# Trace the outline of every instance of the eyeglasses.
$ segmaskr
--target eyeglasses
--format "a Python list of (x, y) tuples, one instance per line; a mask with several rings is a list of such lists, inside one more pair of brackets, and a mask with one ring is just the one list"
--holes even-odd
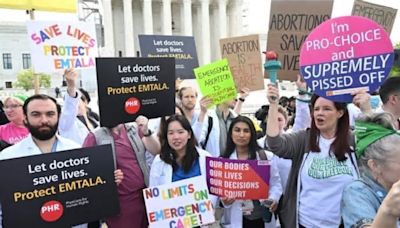
[(18, 104), (12, 104), (14, 105), (4, 106), (4, 109), (18, 109), (16, 108), (23, 106)]

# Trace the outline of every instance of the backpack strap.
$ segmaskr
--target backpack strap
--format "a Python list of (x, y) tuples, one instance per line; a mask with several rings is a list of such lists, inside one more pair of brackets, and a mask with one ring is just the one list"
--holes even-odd
[[(143, 144), (136, 128), (133, 124), (125, 124), (126, 132), (131, 145), (134, 152), (140, 168), (143, 174), (146, 186), (148, 186), (149, 180), (149, 172), (145, 158), (145, 148)], [(97, 146), (98, 145), (111, 144), (113, 152), (114, 167), (116, 170), (116, 164), (115, 145), (114, 140), (109, 129), (105, 127), (94, 129), (93, 133), (95, 137)]]
[(268, 160), (268, 158), (264, 150), (258, 150), (257, 152), (259, 156), (260, 160)]
[(205, 140), (201, 145), (202, 149), (205, 149), (208, 142), (209, 138), (213, 125), (213, 118), (210, 116), (208, 116), (208, 127), (206, 136)]
[(94, 135), (96, 142), (97, 145), (102, 145), (111, 144), (112, 149), (112, 153), (114, 162), (114, 169), (116, 169), (116, 162), (115, 147), (114, 140), (109, 129), (105, 127), (101, 127), (96, 129), (92, 132)]
[(138, 130), (134, 124), (130, 123), (126, 123), (125, 126), (128, 138), (133, 149), (135, 153), (136, 157), (137, 160), (143, 175), (146, 186), (149, 186), (149, 169), (147, 165), (146, 158), (146, 149), (139, 135)]

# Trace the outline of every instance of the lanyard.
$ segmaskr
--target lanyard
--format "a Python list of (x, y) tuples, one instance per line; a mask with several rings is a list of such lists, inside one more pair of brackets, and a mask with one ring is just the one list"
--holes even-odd
[(58, 141), (58, 139), (56, 138), (52, 146), (51, 151), (52, 152), (56, 152)]

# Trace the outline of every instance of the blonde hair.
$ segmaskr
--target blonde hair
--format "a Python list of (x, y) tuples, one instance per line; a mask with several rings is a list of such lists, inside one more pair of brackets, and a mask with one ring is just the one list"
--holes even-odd
[(24, 104), (24, 100), (23, 102), (22, 100), (17, 98), (18, 97), (8, 97), (4, 99), (4, 104), (5, 106), (7, 102), (11, 100), (15, 101), (16, 102), (20, 105), (23, 105)]

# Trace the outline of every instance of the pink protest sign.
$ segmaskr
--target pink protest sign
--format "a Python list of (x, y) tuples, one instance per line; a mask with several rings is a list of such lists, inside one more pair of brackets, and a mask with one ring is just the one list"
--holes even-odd
[(300, 63), (301, 73), (306, 81), (308, 86), (317, 94), (331, 100), (341, 102), (351, 102), (352, 98), (350, 93), (356, 89), (365, 89), (371, 92), (377, 90), (386, 78), (392, 66), (394, 54), (392, 44), (388, 35), (382, 27), (372, 20), (363, 17), (355, 16), (346, 16), (332, 19), (323, 23), (312, 31), (302, 46), (300, 54)]

